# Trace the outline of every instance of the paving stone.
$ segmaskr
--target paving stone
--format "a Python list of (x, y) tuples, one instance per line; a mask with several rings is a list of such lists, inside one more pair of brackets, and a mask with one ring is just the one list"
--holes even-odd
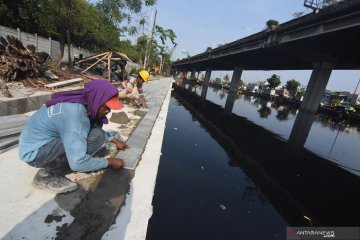
[(117, 157), (122, 159), (125, 161), (126, 169), (135, 169), (149, 137), (151, 133), (153, 126), (161, 108), (166, 95), (169, 89), (171, 81), (170, 78), (166, 80), (162, 80), (158, 82), (153, 82), (144, 88), (144, 92), (148, 93), (145, 97), (149, 103), (150, 107), (148, 111), (145, 116), (126, 142), (131, 148), (124, 152), (122, 151), (118, 153)]

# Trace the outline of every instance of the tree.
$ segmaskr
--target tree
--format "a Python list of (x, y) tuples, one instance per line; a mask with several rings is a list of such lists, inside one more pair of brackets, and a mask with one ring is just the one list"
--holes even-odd
[(280, 121), (284, 121), (288, 120), (288, 116), (290, 112), (290, 109), (286, 107), (285, 106), (282, 110), (278, 110), (278, 115), (277, 113), (276, 118)]
[(230, 82), (230, 78), (228, 74), (226, 74), (223, 78), (223, 82), (226, 84), (228, 84)]
[(267, 21), (266, 24), (268, 28), (272, 30), (276, 29), (279, 23), (278, 22), (278, 21), (271, 19)]
[(294, 98), (296, 96), (298, 89), (298, 88), (300, 85), (301, 84), (297, 81), (293, 79), (292, 79), (288, 81), (287, 81), (286, 85), (286, 89), (289, 91), (290, 95)]
[(342, 99), (336, 98), (335, 98), (331, 100), (331, 106), (334, 107), (338, 106), (340, 104), (341, 100)]
[(82, 10), (83, 5), (87, 4), (85, 0), (68, 0), (64, 1), (60, 0), (55, 0), (51, 1), (41, 0), (40, 5), (42, 10), (41, 19), (44, 28), (48, 31), (52, 32), (52, 34), (58, 37), (60, 41), (60, 60), (64, 54), (64, 49), (66, 42), (68, 45), (68, 58), (69, 68), (72, 68), (70, 52), (71, 36), (75, 30), (80, 28), (79, 14)]
[(221, 91), (219, 95), (220, 99), (223, 99), (225, 96), (226, 95), (224, 90), (221, 90)]
[(267, 82), (264, 82), (260, 81), (258, 85), (258, 86), (260, 93), (263, 93), (263, 89), (264, 90), (266, 86), (265, 83)]
[[(156, 0), (144, 0), (146, 1), (138, 0), (128, 0), (124, 1), (114, 0), (101, 0), (96, 3), (96, 8), (107, 17), (107, 19), (122, 32), (127, 32), (131, 35), (134, 35), (137, 31), (135, 26), (130, 25), (132, 18), (132, 14), (140, 12), (144, 4), (147, 6), (152, 6), (156, 4)], [(125, 20), (125, 24), (121, 25)]]
[(10, 1), (6, 1), (0, 0), (0, 20), (1, 24), (13, 28), (20, 28), (26, 32), (42, 34), (44, 35), (46, 33), (41, 29), (39, 29), (40, 21), (39, 17), (41, 12), (40, 4), (40, 0), (24, 0)]
[(260, 118), (264, 118), (266, 119), (271, 113), (271, 109), (265, 105), (262, 105), (260, 109), (258, 111)]
[(241, 78), (239, 82), (239, 87), (242, 88), (245, 84), (243, 80)]
[(212, 48), (211, 47), (207, 47), (205, 51), (206, 52), (208, 53), (212, 51)]
[(267, 80), (268, 82), (270, 87), (273, 88), (274, 88), (280, 85), (281, 83), (280, 78), (281, 77), (275, 74), (274, 74), (269, 78)]
[[(155, 39), (151, 38), (148, 42), (148, 60), (149, 66), (151, 66), (151, 64), (155, 64), (158, 66), (161, 64), (160, 61), (164, 61), (165, 57), (171, 58), (170, 54), (166, 52), (166, 40), (169, 39), (172, 43), (174, 45), (178, 45), (175, 41), (176, 37), (177, 37), (173, 30), (171, 29), (164, 29), (163, 27), (156, 25), (155, 28)], [(162, 45), (161, 45), (156, 41), (156, 37), (158, 37), (161, 41)], [(162, 59), (160, 59), (158, 55), (160, 55)], [(164, 54), (167, 53), (166, 55)]]
[(143, 60), (145, 57), (147, 44), (149, 40), (149, 38), (145, 35), (141, 35), (137, 40), (136, 50), (137, 50), (139, 55), (138, 62), (141, 66), (143, 64)]
[(165, 29), (160, 26), (156, 25), (155, 27), (156, 31), (156, 33), (159, 37), (160, 38), (163, 45), (165, 45), (165, 42), (168, 38), (174, 45), (176, 44), (175, 40), (177, 37), (173, 30), (171, 29)]

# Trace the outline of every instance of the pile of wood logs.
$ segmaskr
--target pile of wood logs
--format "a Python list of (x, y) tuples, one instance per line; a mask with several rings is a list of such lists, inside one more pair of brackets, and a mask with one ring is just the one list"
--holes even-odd
[(6, 39), (0, 36), (0, 78), (2, 78), (4, 82), (17, 81), (32, 81), (29, 79), (35, 79), (39, 74), (41, 66), (36, 55), (23, 46), (22, 42), (12, 36), (7, 36)]

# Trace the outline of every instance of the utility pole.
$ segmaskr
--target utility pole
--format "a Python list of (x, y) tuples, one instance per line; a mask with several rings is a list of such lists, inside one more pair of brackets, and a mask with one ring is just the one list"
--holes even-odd
[(355, 95), (360, 82), (360, 78), (359, 80), (356, 87), (354, 91), (354, 93)]
[(157, 11), (155, 7), (153, 10), (154, 11), (153, 16), (153, 23), (152, 27), (151, 36), (150, 40), (148, 42), (145, 55), (144, 64), (143, 68), (146, 69), (146, 65), (148, 60), (150, 63), (150, 56), (151, 50), (151, 46), (154, 35), (155, 26), (156, 20)]

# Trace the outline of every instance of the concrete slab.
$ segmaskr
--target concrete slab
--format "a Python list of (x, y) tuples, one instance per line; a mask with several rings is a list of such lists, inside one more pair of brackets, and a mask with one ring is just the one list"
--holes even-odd
[[(134, 170), (104, 171), (88, 174), (72, 174), (67, 176), (80, 184), (80, 189), (72, 193), (56, 195), (35, 189), (31, 186), (32, 179), (38, 169), (30, 167), (18, 158), (18, 148), (16, 147), (0, 155), (0, 168), (2, 172), (3, 179), (0, 183), (0, 189), (2, 193), (0, 199), (0, 239), (51, 239), (57, 237), (61, 239), (99, 239), (106, 232), (124, 203), (129, 186), (130, 181), (134, 174)], [(169, 92), (171, 79), (164, 79), (150, 82), (144, 87), (144, 91), (149, 97), (150, 110), (156, 107), (160, 109), (163, 105), (160, 98), (154, 96), (158, 92)], [(105, 126), (104, 130), (116, 130), (122, 133), (129, 128), (136, 126), (136, 122), (139, 118), (133, 115), (134, 109), (124, 109), (132, 120), (131, 124), (125, 128), (118, 124), (111, 123)], [(152, 140), (158, 144), (157, 148), (152, 149), (151, 156), (160, 156), (162, 137), (162, 130), (157, 130), (158, 139)], [(129, 155), (138, 157), (137, 161), (142, 157), (143, 149), (133, 147), (134, 153)], [(130, 134), (124, 137), (129, 141), (133, 138), (146, 142), (142, 136)], [(144, 116), (144, 128), (152, 127), (151, 123)], [(147, 130), (139, 128), (139, 135)], [(148, 179), (145, 178), (143, 186), (147, 186)], [(153, 185), (155, 184), (156, 172), (153, 178)], [(153, 187), (147, 190), (153, 193)], [(154, 172), (157, 168), (148, 169)], [(166, 118), (167, 109), (163, 113)], [(85, 234), (92, 234), (93, 238)], [(108, 239), (119, 239), (118, 237)], [(155, 134), (153, 130), (151, 135)]]

